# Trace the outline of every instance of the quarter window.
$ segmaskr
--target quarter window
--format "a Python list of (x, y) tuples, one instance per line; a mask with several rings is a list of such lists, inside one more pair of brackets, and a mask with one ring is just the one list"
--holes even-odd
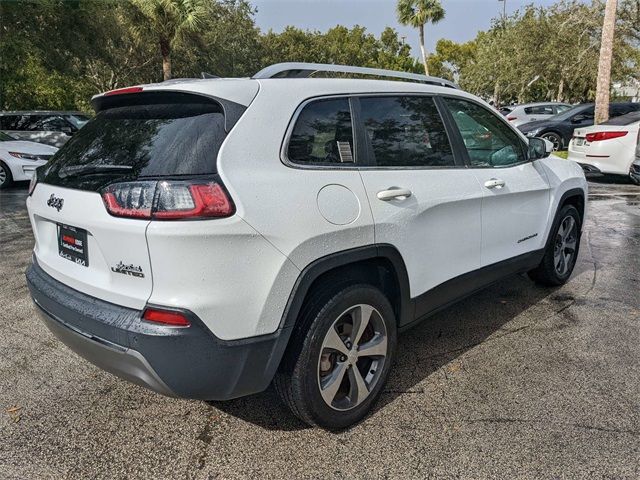
[(367, 139), (371, 147), (370, 151), (373, 155), (373, 163), (377, 166), (402, 167), (446, 167), (455, 165), (451, 147), (442, 121), (432, 98), (424, 96), (396, 96), (384, 97), (376, 97), (362, 98), (360, 101), (362, 117)]
[(520, 137), (499, 118), (488, 110), (474, 103), (460, 99), (446, 98), (445, 102), (459, 130), (468, 154), (471, 167), (502, 167), (517, 164), (525, 161), (524, 144)]
[(347, 97), (337, 99), (325, 99), (312, 102), (305, 106), (298, 117), (291, 135), (287, 151), (288, 159), (292, 162), (310, 165), (334, 165), (354, 162), (353, 151), (353, 134), (350, 107)]

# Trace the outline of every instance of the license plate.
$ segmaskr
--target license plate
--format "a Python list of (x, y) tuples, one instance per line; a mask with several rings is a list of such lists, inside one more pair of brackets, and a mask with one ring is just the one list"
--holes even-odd
[(576, 138), (575, 144), (577, 145), (575, 146), (583, 146), (587, 143), (586, 142), (585, 138)]
[(58, 248), (60, 256), (82, 266), (88, 267), (89, 263), (88, 259), (87, 240), (87, 231), (83, 229), (66, 225), (58, 224)]

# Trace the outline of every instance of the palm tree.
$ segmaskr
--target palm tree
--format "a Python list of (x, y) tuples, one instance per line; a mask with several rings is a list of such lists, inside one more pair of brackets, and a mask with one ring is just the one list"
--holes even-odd
[(600, 54), (598, 68), (596, 97), (595, 118), (595, 123), (598, 124), (608, 120), (609, 116), (610, 85), (611, 75), (611, 68), (613, 53), (613, 47), (616, 17), (617, 4), (617, 0), (607, 0), (605, 8), (605, 13), (602, 32)]
[(403, 25), (410, 26), (418, 29), (419, 35), (421, 52), (425, 70), (425, 74), (429, 75), (425, 45), (425, 39), (424, 28), (425, 24), (429, 22), (435, 24), (442, 20), (445, 16), (445, 12), (439, 0), (398, 0), (397, 9), (398, 21)]
[(187, 33), (199, 31), (202, 27), (204, 19), (208, 14), (207, 0), (131, 0), (135, 7), (145, 29), (157, 38), (162, 58), (163, 76), (164, 80), (171, 79), (171, 52), (176, 40)]

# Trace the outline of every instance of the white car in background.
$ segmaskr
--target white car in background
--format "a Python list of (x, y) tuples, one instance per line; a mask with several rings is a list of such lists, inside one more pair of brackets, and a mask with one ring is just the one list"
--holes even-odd
[(633, 112), (612, 119), (601, 124), (583, 128), (577, 128), (569, 145), (568, 159), (578, 162), (587, 174), (605, 174), (626, 175), (630, 174), (632, 164), (636, 157), (636, 152), (640, 139), (640, 112)]
[(552, 102), (545, 102), (543, 103), (535, 103), (516, 105), (503, 107), (500, 111), (513, 126), (517, 127), (524, 124), (540, 120), (544, 120), (568, 110), (573, 107), (568, 104)]
[(28, 141), (19, 141), (4, 133), (0, 132), (0, 189), (8, 188), (15, 181), (27, 181), (31, 179), (36, 168), (44, 164), (57, 152), (58, 148), (44, 144)]

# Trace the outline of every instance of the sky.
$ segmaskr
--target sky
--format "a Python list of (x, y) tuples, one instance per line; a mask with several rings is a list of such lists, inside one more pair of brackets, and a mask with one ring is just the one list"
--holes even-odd
[[(264, 31), (271, 29), (278, 32), (288, 25), (293, 25), (299, 28), (324, 31), (338, 24), (350, 27), (357, 25), (364, 26), (370, 32), (378, 36), (387, 25), (396, 28), (412, 47), (413, 56), (419, 56), (419, 46), (417, 30), (399, 25), (395, 13), (396, 0), (249, 0), (258, 10), (255, 18), (258, 26)], [(428, 51), (433, 52), (437, 39), (446, 38), (458, 42), (462, 42), (473, 39), (478, 31), (489, 29), (492, 18), (502, 16), (503, 2), (496, 0), (441, 0), (446, 12), (446, 18), (435, 26), (428, 25), (426, 31), (426, 43)], [(507, 13), (511, 13), (532, 3), (538, 6), (548, 6), (556, 2), (552, 0), (506, 0)]]

